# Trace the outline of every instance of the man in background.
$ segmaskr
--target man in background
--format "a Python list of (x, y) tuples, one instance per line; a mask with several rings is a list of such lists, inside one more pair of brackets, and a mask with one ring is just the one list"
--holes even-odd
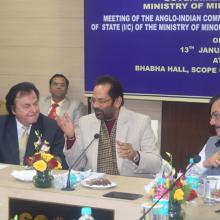
[[(129, 110), (124, 107), (123, 89), (120, 83), (114, 78), (110, 76), (102, 76), (96, 82), (93, 91), (91, 103), (95, 113), (81, 117), (79, 121), (79, 128), (76, 132), (69, 116), (66, 113), (63, 118), (58, 117), (57, 122), (68, 138), (75, 138), (74, 143), (72, 147), (64, 150), (65, 155), (69, 166), (74, 165), (73, 169), (92, 169), (93, 171), (102, 172), (113, 175), (135, 176), (142, 177), (151, 177), (159, 171), (161, 167), (161, 159), (154, 134), (151, 128), (151, 121), (149, 116), (143, 115)], [(80, 154), (89, 144), (90, 146), (86, 153), (84, 154), (82, 159), (78, 160)]]
[(62, 166), (64, 169), (68, 168), (63, 152), (64, 142), (64, 137), (63, 133), (57, 125), (55, 121), (41, 114), (40, 113), (38, 102), (39, 100), (39, 92), (35, 86), (31, 83), (27, 82), (23, 82), (13, 86), (9, 91), (6, 97), (6, 107), (9, 114), (7, 115), (0, 116), (0, 163), (17, 164), (23, 165), (26, 158), (33, 155), (35, 150), (34, 144), (38, 139), (34, 131), (39, 131), (40, 134), (42, 134), (42, 140), (46, 140), (49, 144), (50, 148), (50, 153), (60, 158), (61, 160)]
[(40, 112), (52, 119), (56, 119), (56, 115), (63, 116), (64, 113), (68, 113), (76, 127), (78, 126), (78, 122), (80, 117), (86, 114), (86, 109), (84, 105), (80, 102), (76, 100), (73, 100), (67, 97), (67, 93), (69, 85), (69, 80), (62, 74), (54, 74), (49, 81), (49, 88), (51, 95), (45, 98), (40, 98)]
[(199, 155), (201, 156), (201, 162), (195, 166), (198, 168), (201, 177), (208, 176), (216, 175), (220, 175), (220, 94), (215, 96), (210, 100), (209, 106), (210, 104), (210, 125), (214, 127), (216, 132), (216, 136), (213, 136), (209, 138)]

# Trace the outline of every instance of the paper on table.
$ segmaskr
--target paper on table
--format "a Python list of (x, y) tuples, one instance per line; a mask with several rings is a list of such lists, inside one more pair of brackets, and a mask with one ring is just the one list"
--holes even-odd
[(15, 170), (13, 171), (12, 171), (11, 175), (16, 179), (21, 181), (30, 182), (31, 182), (33, 178), (36, 173), (36, 171), (34, 170)]
[(0, 169), (3, 169), (9, 166), (10, 165), (5, 164), (1, 164), (0, 162)]

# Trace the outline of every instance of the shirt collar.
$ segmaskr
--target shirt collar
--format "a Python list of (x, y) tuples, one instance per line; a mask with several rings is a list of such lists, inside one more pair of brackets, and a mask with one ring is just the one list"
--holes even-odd
[[(62, 106), (62, 105), (64, 101), (64, 99), (57, 103), (59, 106), (58, 107)], [(52, 105), (53, 104), (55, 103), (51, 97), (51, 107)]]
[[(20, 132), (22, 128), (24, 125), (20, 123), (17, 119), (18, 118), (14, 118), (16, 119), (17, 130), (18, 134), (22, 133)], [(30, 134), (31, 126), (33, 125), (29, 125), (28, 130), (27, 129), (28, 134)]]
[(220, 138), (215, 144), (216, 147), (220, 147)]

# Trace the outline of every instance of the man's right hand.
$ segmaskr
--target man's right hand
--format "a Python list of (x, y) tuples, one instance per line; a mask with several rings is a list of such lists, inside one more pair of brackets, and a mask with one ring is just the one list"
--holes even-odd
[(65, 113), (62, 117), (57, 116), (56, 119), (56, 121), (58, 125), (64, 133), (67, 138), (67, 139), (71, 139), (75, 137), (75, 129), (72, 121), (69, 115), (67, 114), (69, 113)]
[(213, 167), (219, 167), (220, 165), (220, 152), (217, 152), (203, 162), (204, 167), (208, 168)]

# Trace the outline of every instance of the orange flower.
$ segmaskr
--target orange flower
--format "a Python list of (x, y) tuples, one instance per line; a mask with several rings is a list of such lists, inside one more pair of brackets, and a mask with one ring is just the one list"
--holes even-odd
[(37, 161), (41, 159), (41, 154), (39, 153), (35, 153), (34, 156), (34, 161)]

